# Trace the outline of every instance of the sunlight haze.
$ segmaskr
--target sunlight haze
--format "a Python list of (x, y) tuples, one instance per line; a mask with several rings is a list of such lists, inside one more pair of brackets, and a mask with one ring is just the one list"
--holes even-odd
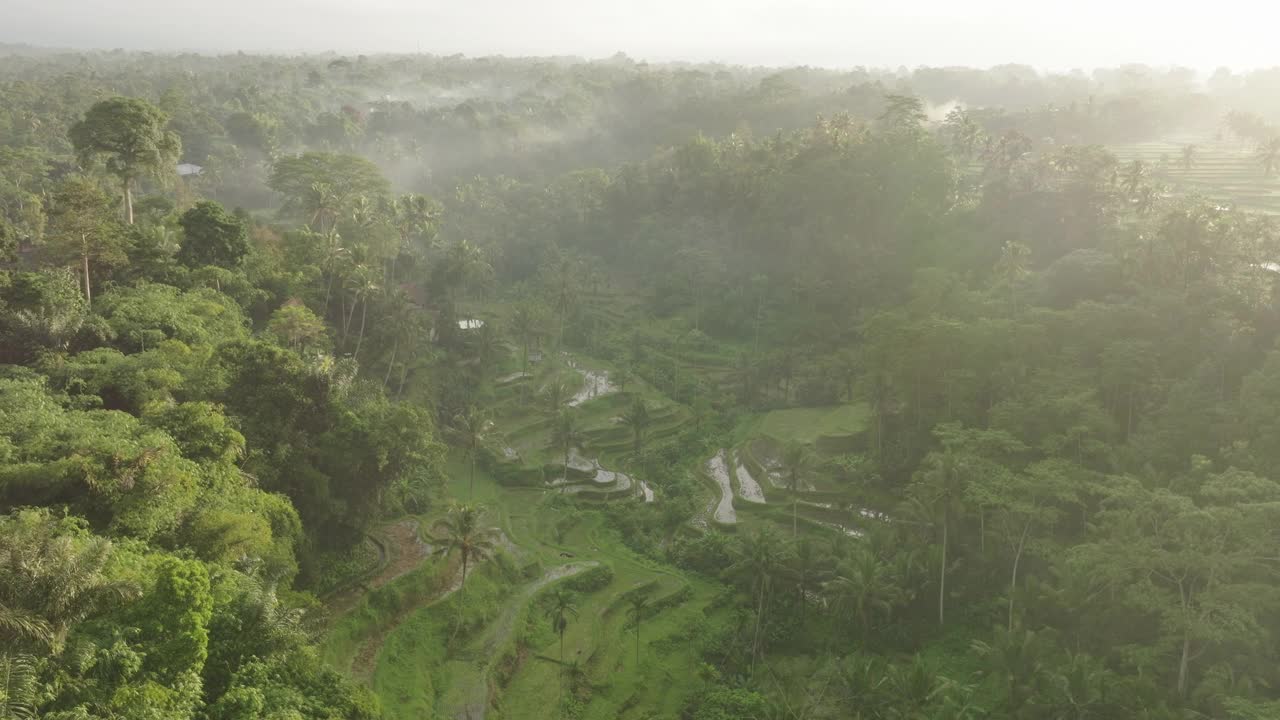
[(1157, 65), (1179, 64), (1205, 71), (1220, 66), (1248, 68), (1278, 64), (1273, 33), (1278, 12), (1264, 3), (1235, 0), (1207, 5), (1149, 0), (1056, 3), (985, 0), (966, 3), (926, 0), (911, 3), (823, 0), (646, 0), (550, 0), (534, 3), (517, 0), (476, 0), (469, 2), (378, 0), (356, 3), (327, 0), (226, 1), (220, 2), (133, 0), (111, 4), (78, 0), (0, 0), (0, 41), (66, 47), (165, 50), (315, 52), (411, 52), (602, 57), (620, 51), (640, 59), (714, 61), (746, 64), (851, 66), (990, 65), (1015, 62), (1056, 70), (1139, 62)]

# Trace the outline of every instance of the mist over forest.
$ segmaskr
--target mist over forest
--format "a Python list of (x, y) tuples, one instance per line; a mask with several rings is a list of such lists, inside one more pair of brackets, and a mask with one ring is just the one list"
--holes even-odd
[[(806, 66), (644, 60), (623, 52), (505, 55), (84, 50), (4, 33), (0, 53), (0, 720), (668, 719), (695, 720), (1275, 720), (1280, 710), (1280, 67), (1207, 70), (1157, 63), (1050, 72), (1046, 64)], [(101, 23), (102, 46), (139, 44), (90, 12), (70, 29)], [(38, 25), (44, 11), (18, 5), (22, 23)]]

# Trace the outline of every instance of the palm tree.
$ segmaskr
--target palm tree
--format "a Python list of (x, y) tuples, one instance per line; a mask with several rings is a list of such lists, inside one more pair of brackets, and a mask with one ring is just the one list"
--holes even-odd
[(1023, 244), (1015, 241), (1008, 241), (1002, 246), (1001, 256), (996, 266), (997, 273), (1009, 287), (1011, 306), (1015, 311), (1017, 306), (1016, 297), (1017, 282), (1028, 272), (1027, 265), (1030, 254), (1030, 248)]
[(890, 566), (874, 553), (864, 548), (857, 551), (850, 560), (842, 565), (837, 576), (828, 584), (827, 589), (837, 607), (851, 611), (857, 620), (864, 643), (868, 635), (872, 615), (877, 612), (888, 613), (903, 598), (903, 591), (897, 585)]
[(563, 705), (564, 638), (570, 618), (578, 617), (578, 609), (574, 601), (575, 597), (572, 593), (562, 588), (558, 588), (552, 595), (550, 604), (547, 609), (547, 614), (551, 619), (553, 627), (559, 638), (559, 657), (561, 665), (560, 704)]
[(327, 314), (331, 298), (334, 281), (339, 275), (339, 267), (350, 255), (349, 250), (342, 245), (342, 237), (335, 231), (325, 234), (325, 246), (323, 250), (322, 266), (328, 277), (326, 288), (326, 295), (323, 313)]
[(458, 505), (454, 504), (441, 522), (443, 534), (435, 538), (440, 547), (440, 552), (446, 554), (459, 553), (462, 565), (462, 574), (459, 586), (458, 614), (454, 634), (460, 629), (465, 601), (465, 587), (470, 561), (483, 561), (495, 551), (496, 545), (489, 529), (480, 527), (481, 510), (474, 505)]
[(36, 668), (39, 656), (61, 654), (70, 629), (111, 602), (132, 597), (138, 591), (130, 584), (106, 578), (106, 567), (112, 551), (112, 542), (103, 538), (82, 539), (63, 533), (65, 526), (45, 511), (24, 511), (8, 516), (0, 516), (0, 546), (6, 549), (0, 556), (0, 718), (34, 718), (37, 687)]
[(644, 400), (637, 396), (630, 407), (621, 417), (622, 424), (631, 429), (633, 436), (633, 455), (640, 456), (645, 434), (652, 421), (648, 408)]
[(563, 450), (564, 477), (567, 482), (571, 450), (573, 446), (582, 440), (582, 432), (577, 423), (577, 417), (573, 410), (566, 408), (560, 412), (553, 427), (551, 441), (556, 448)]
[[(808, 539), (797, 543), (795, 561), (789, 572), (789, 578), (795, 585), (800, 604), (800, 621), (803, 628), (806, 613), (807, 601), (810, 592), (822, 589), (824, 582), (830, 573), (826, 566), (826, 558), (820, 555), (816, 545)], [(839, 537), (847, 537), (841, 533)]]
[(945, 624), (945, 605), (946, 581), (949, 545), (949, 534), (952, 516), (958, 513), (962, 495), (961, 461), (952, 449), (948, 448), (944, 451), (932, 453), (928, 456), (917, 480), (909, 490), (909, 504), (923, 512), (929, 512), (935, 520), (934, 525), (941, 527), (941, 554), (938, 605), (939, 625)]
[(366, 325), (369, 296), (379, 290), (381, 286), (377, 282), (376, 272), (365, 265), (360, 265), (355, 268), (352, 287), (353, 293), (353, 301), (350, 311), (353, 315), (357, 301), (361, 306), (361, 321), (358, 333), (357, 343), (352, 356), (357, 359), (361, 348)]
[(1270, 178), (1280, 166), (1280, 134), (1270, 138), (1260, 144), (1256, 152), (1256, 157), (1258, 161), (1262, 166), (1265, 177)]
[(410, 193), (389, 201), (386, 210), (398, 234), (398, 246), (390, 252), (391, 260), (387, 282), (394, 283), (396, 279), (396, 268), (399, 256), (410, 251), (414, 238), (428, 240), (435, 235), (435, 222), (440, 214), (439, 207), (431, 200), (422, 195)]
[(529, 348), (541, 335), (541, 319), (533, 306), (526, 302), (518, 306), (511, 319), (511, 328), (515, 335), (516, 340), (520, 343), (522, 352), (522, 375), (528, 375), (528, 362)]
[(1198, 150), (1198, 146), (1194, 144), (1187, 144), (1181, 148), (1181, 160), (1184, 171), (1190, 171), (1194, 166), (1197, 158)]
[(997, 628), (992, 643), (976, 640), (971, 643), (974, 654), (986, 661), (987, 668), (985, 674), (1004, 681), (1005, 687), (1008, 717), (1020, 717), (1019, 711), (1030, 699), (1045, 672), (1043, 660), (1044, 650), (1041, 639), (1032, 631), (1019, 628), (1011, 630)]
[(551, 271), (549, 280), (552, 305), (558, 316), (557, 343), (556, 350), (561, 350), (563, 346), (563, 340), (566, 317), (577, 301), (578, 291), (577, 273), (578, 269), (575, 262), (568, 255), (562, 255), (559, 260)]
[(1145, 181), (1148, 173), (1146, 164), (1141, 160), (1135, 159), (1125, 167), (1122, 180), (1122, 186), (1127, 194), (1132, 197), (1136, 195), (1139, 189)]
[(798, 514), (799, 482), (802, 475), (812, 469), (814, 462), (814, 454), (808, 446), (798, 442), (793, 442), (786, 447), (781, 459), (783, 467), (786, 472), (788, 488), (792, 495), (793, 503), (793, 538), (798, 535)]
[(488, 368), (502, 349), (503, 345), (501, 330), (496, 323), (491, 321), (486, 323), (472, 333), (472, 342), (476, 361), (481, 372)]
[(451, 298), (456, 305), (456, 292), (460, 287), (465, 295), (472, 282), (488, 277), (492, 270), (483, 250), (465, 240), (461, 240), (450, 247), (448, 252), (447, 261), (448, 270), (447, 274), (448, 282), (447, 287), (450, 291)]
[(558, 374), (543, 387), (542, 394), (548, 406), (548, 412), (553, 415), (559, 413), (561, 409), (561, 405), (569, 393), (569, 384)]
[(492, 427), (492, 423), (487, 414), (474, 407), (472, 407), (454, 416), (453, 432), (463, 447), (464, 452), (469, 460), (469, 499), (474, 499), (474, 484), (476, 457), (480, 448), (487, 438), (489, 432)]
[(648, 596), (643, 594), (638, 593), (633, 595), (629, 598), (630, 606), (628, 609), (628, 613), (635, 627), (636, 649), (636, 663), (638, 669), (640, 661), (640, 632), (644, 611), (648, 608), (649, 600)]
[(788, 555), (769, 526), (759, 531), (746, 535), (738, 546), (735, 561), (725, 572), (728, 576), (744, 583), (756, 602), (756, 614), (752, 645), (752, 672), (760, 647), (760, 630), (768, 599), (774, 580), (786, 572)]

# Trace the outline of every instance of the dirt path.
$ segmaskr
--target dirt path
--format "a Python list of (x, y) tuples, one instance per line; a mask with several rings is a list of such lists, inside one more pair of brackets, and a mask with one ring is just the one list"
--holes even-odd
[[(359, 679), (370, 681), (376, 668), (378, 655), (387, 637), (414, 613), (422, 608), (439, 603), (461, 588), (463, 581), (461, 567), (451, 569), (449, 580), (443, 589), (419, 603), (413, 603), (396, 614), (392, 619), (376, 632), (370, 635), (361, 645), (352, 663), (352, 674)], [(468, 570), (467, 575), (473, 574), (478, 563), (474, 563)]]
[(422, 541), (418, 532), (418, 520), (407, 518), (377, 531), (374, 540), (380, 555), (379, 560), (380, 570), (371, 578), (341, 591), (328, 601), (329, 616), (335, 619), (352, 610), (366, 594), (387, 584), (418, 567), (430, 554), (432, 547)]
[(526, 585), (515, 595), (505, 603), (500, 613), (479, 637), (457, 658), (450, 661), (451, 687), (445, 699), (445, 716), (457, 720), (484, 720), (489, 703), (489, 675), (494, 653), (511, 639), (519, 612), (538, 591), (552, 583), (599, 565), (597, 561), (581, 561), (550, 568), (538, 579)]

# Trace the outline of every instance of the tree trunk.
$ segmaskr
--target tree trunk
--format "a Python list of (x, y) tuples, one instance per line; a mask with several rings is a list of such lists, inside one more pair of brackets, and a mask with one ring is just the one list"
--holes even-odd
[(81, 255), (82, 271), (84, 282), (84, 292), (87, 305), (91, 305), (92, 298), (91, 291), (91, 284), (89, 260), (87, 250)]
[(361, 324), (358, 333), (357, 344), (352, 358), (357, 359), (361, 348), (366, 322), (367, 314), (367, 298), (362, 304), (362, 313)]
[(469, 500), (474, 500), (474, 484), (475, 462), (475, 456), (478, 449), (473, 445), (470, 455), (469, 484)]
[(798, 496), (793, 497), (793, 540), (797, 539), (798, 533)]
[(460, 630), (462, 624), (463, 612), (465, 605), (465, 587), (467, 576), (469, 558), (467, 551), (462, 551), (462, 575), (459, 588), (459, 596), (458, 611), (454, 633), (455, 637)]
[(757, 616), (753, 636), (751, 666), (751, 673), (754, 674), (754, 667), (758, 653), (759, 639), (760, 628), (763, 614), (765, 591), (763, 584), (758, 594), (758, 601)]
[(948, 522), (944, 513), (943, 524), (942, 557), (940, 575), (939, 600), (939, 607), (938, 609), (940, 626), (944, 626), (945, 592), (945, 584), (947, 563), (948, 539)]
[(1188, 630), (1184, 630), (1184, 634), (1179, 669), (1177, 685), (1177, 690), (1179, 697), (1185, 697), (1190, 658), (1191, 641)]
[(131, 184), (131, 178), (125, 178), (123, 182), (123, 188), (124, 210), (126, 223), (130, 225), (134, 225), (134, 217)]
[(383, 387), (384, 391), (389, 381), (390, 376), (395, 364), (395, 360), (398, 349), (399, 336), (397, 336), (393, 344), (393, 349), (386, 373), (384, 377)]
[(1016, 587), (1020, 557), (1023, 552), (1031, 524), (1029, 520), (1025, 525), (1017, 546), (1013, 563), (1011, 577), (1011, 581), (1009, 593), (1008, 616), (1008, 630), (1012, 633), (1014, 620), (1014, 595)]

